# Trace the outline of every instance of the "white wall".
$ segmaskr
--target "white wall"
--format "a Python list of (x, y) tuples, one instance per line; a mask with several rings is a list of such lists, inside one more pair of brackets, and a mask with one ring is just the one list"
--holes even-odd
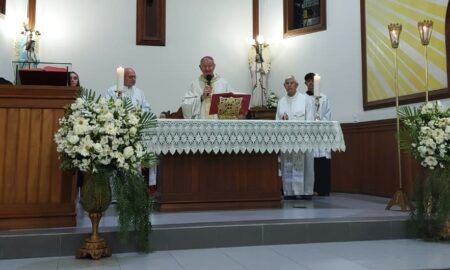
[[(158, 113), (164, 110), (177, 110), (181, 102), (181, 98), (192, 80), (200, 74), (198, 66), (200, 58), (205, 55), (212, 55), (216, 61), (216, 72), (229, 81), (237, 90), (249, 92), (251, 84), (247, 63), (247, 46), (246, 39), (252, 35), (251, 0), (229, 0), (225, 1), (197, 0), (182, 1), (178, 0), (166, 0), (166, 46), (136, 46), (136, 0), (79, 0), (75, 1), (49, 0), (39, 0), (37, 3), (36, 28), (42, 32), (39, 57), (41, 61), (72, 62), (74, 70), (79, 73), (82, 85), (98, 91), (102, 91), (115, 83), (115, 67), (120, 66), (131, 66), (135, 68), (138, 78), (137, 86), (144, 90), (154, 112)], [(0, 48), (2, 52), (0, 74), (12, 79), (11, 62), (12, 38), (1, 39)], [(14, 7), (10, 7), (11, 2), (24, 0), (9, 0), (5, 19), (0, 19), (1, 32), (5, 31), (2, 22), (7, 20)], [(23, 14), (19, 21), (24, 19)]]
[[(37, 21), (36, 28), (42, 32), (40, 51), (40, 61), (72, 62), (74, 70), (78, 71), (83, 86), (102, 91), (115, 83), (115, 69), (118, 65), (135, 67), (138, 77), (138, 87), (144, 90), (154, 112), (158, 113), (164, 110), (177, 110), (182, 97), (191, 80), (199, 76), (198, 63), (201, 56), (210, 55), (215, 57), (217, 66), (216, 71), (230, 82), (237, 91), (250, 92), (251, 85), (247, 62), (248, 45), (245, 40), (252, 35), (252, 0), (167, 0), (166, 47), (135, 45), (136, 0), (79, 0), (75, 1), (49, 0), (39, 0), (37, 4)], [(285, 92), (282, 85), (285, 76), (292, 74), (297, 77), (304, 92), (303, 75), (310, 71), (321, 74), (321, 90), (328, 95), (332, 103), (333, 119), (344, 122), (376, 120), (395, 117), (395, 110), (391, 108), (363, 111), (362, 104), (361, 40), (360, 21), (360, 0), (345, 0), (345, 6), (339, 1), (327, 1), (327, 30), (300, 36), (283, 39), (283, 0), (260, 0), (260, 33), (275, 40), (270, 48), (272, 56), (272, 70), (269, 77), (269, 88), (281, 95)], [(0, 76), (13, 80), (11, 61), (13, 57), (12, 39), (21, 31), (21, 22), (25, 17), (27, 0), (8, 0), (6, 16), (0, 17)]]
[(15, 0), (13, 1), (6, 1), (6, 15), (0, 15), (0, 77), (3, 77), (13, 82), (14, 81), (12, 64), (11, 61), (13, 60), (14, 52), (13, 47), (14, 39), (22, 30), (22, 23), (26, 17), (27, 11), (27, 0)]
[(272, 69), (269, 79), (269, 88), (275, 90), (280, 94), (284, 93), (283, 83), (285, 76), (294, 75), (298, 79), (302, 93), (306, 90), (303, 77), (306, 73), (313, 72), (321, 75), (320, 89), (330, 98), (332, 105), (332, 119), (344, 122), (363, 121), (390, 118), (396, 117), (394, 109), (380, 109), (363, 112), (362, 104), (361, 35), (360, 22), (360, 0), (346, 0), (344, 5), (339, 1), (327, 1), (327, 29), (324, 31), (283, 39), (283, 0), (260, 0), (261, 18), (260, 33), (268, 37), (272, 37), (275, 42), (271, 47), (272, 61)]

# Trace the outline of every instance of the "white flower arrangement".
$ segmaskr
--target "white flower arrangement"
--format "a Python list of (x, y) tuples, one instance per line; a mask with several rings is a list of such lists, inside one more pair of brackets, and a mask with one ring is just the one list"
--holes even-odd
[(59, 120), (60, 127), (54, 137), (57, 147), (57, 151), (62, 159), (62, 169), (77, 169), (84, 172), (96, 173), (102, 168), (126, 171), (137, 171), (141, 165), (149, 165), (154, 159), (154, 154), (145, 148), (142, 141), (143, 130), (156, 125), (156, 117), (150, 112), (145, 112), (139, 107), (133, 107), (130, 99), (109, 99), (102, 97), (96, 98), (92, 91), (81, 89), (81, 95), (66, 110), (65, 116)]
[(439, 100), (435, 102), (429, 102), (417, 108), (404, 107), (399, 110), (400, 119), (404, 126), (400, 133), (402, 140), (402, 147), (410, 150), (423, 167), (432, 170), (436, 168), (445, 168), (450, 160), (450, 108), (444, 109)]
[(278, 98), (276, 94), (272, 91), (270, 91), (268, 95), (267, 102), (267, 108), (272, 109), (273, 109), (277, 108), (278, 102)]
[[(121, 238), (126, 239), (129, 229), (133, 228), (137, 231), (139, 245), (144, 251), (149, 249), (149, 239), (148, 235), (151, 229), (150, 216), (152, 210), (153, 198), (147, 192), (147, 182), (140, 170), (141, 166), (150, 167), (156, 164), (156, 155), (144, 147), (143, 140), (145, 129), (145, 135), (149, 135), (152, 128), (156, 127), (156, 116), (150, 112), (144, 111), (138, 106), (134, 107), (130, 98), (118, 99), (97, 97), (93, 91), (81, 88), (79, 96), (73, 104), (66, 108), (64, 117), (59, 120), (60, 127), (54, 137), (59, 155), (62, 160), (62, 169), (76, 169), (83, 172), (87, 172), (90, 180), (83, 184), (83, 188), (99, 186), (105, 181), (111, 182), (113, 186), (112, 191), (117, 201), (116, 208)], [(97, 194), (107, 194), (91, 188), (97, 192), (82, 192), (80, 202), (82, 206), (98, 205)]]

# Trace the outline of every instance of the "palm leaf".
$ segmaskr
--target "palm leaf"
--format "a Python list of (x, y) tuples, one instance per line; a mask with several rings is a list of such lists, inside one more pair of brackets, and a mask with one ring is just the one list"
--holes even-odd
[(397, 112), (399, 117), (401, 121), (404, 121), (406, 119), (410, 119), (415, 117), (418, 113), (418, 109), (414, 107), (412, 108), (408, 106), (404, 106), (406, 107), (401, 107)]
[(134, 110), (134, 106), (131, 99), (128, 97), (126, 97), (122, 99), (123, 101), (123, 106), (126, 111), (130, 111)]
[(80, 98), (81, 98), (87, 101), (94, 101), (96, 97), (96, 92), (91, 89), (83, 88), (85, 87), (80, 87)]
[(156, 115), (151, 112), (143, 112), (142, 116), (139, 121), (139, 125), (143, 128), (141, 129), (150, 129), (156, 127), (157, 120)]

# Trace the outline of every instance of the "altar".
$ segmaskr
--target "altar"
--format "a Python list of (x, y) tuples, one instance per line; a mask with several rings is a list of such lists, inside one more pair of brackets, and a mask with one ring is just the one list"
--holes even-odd
[(345, 144), (340, 124), (335, 121), (286, 121), (264, 120), (191, 120), (159, 119), (157, 127), (146, 134), (147, 147), (160, 156), (157, 178), (158, 204), (160, 211), (176, 211), (199, 210), (257, 208), (281, 207), (281, 181), (278, 175), (278, 154), (285, 152), (302, 152), (318, 150), (345, 151)]

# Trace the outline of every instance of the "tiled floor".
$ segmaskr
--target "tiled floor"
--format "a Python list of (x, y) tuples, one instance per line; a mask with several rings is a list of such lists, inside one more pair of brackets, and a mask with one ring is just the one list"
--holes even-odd
[[(97, 261), (87, 260), (78, 260), (73, 257), (54, 257), (27, 259), (0, 260), (0, 270), (27, 269), (166, 269), (226, 270), (241, 269), (249, 270), (256, 269), (411, 269), (450, 269), (450, 244), (425, 242), (420, 240), (403, 239), (399, 240), (387, 240), (343, 242), (285, 245), (276, 245), (161, 251), (157, 251), (148, 254), (132, 253), (115, 254), (111, 257)], [(354, 220), (407, 219), (409, 213), (396, 210), (386, 211), (384, 209), (389, 199), (370, 196), (349, 194), (333, 194), (329, 197), (316, 197), (311, 201), (291, 201), (285, 202), (282, 209), (270, 209), (227, 211), (215, 211), (168, 213), (153, 213), (152, 220), (154, 227), (212, 224), (225, 224), (281, 222), (296, 220), (337, 220), (350, 221)], [(102, 221), (102, 230), (113, 230), (117, 225), (117, 218), (113, 209), (109, 209)], [(77, 231), (89, 231), (90, 223), (86, 216), (80, 212), (77, 228), (52, 229), (52, 230)], [(5, 231), (0, 234), (14, 233)], [(35, 229), (33, 233), (39, 233)]]
[(443, 243), (431, 243), (418, 240), (383, 240), (379, 241), (347, 242), (266, 246), (186, 250), (164, 251), (159, 251), (147, 254), (130, 253), (118, 254), (97, 261), (89, 260), (78, 260), (73, 257), (57, 257), (11, 260), (0, 261), (0, 269), (10, 270), (21, 269), (45, 270), (56, 269), (119, 269), (124, 270), (128, 269), (195, 270), (249, 270), (318, 269), (342, 269), (349, 270), (356, 269), (360, 270), (367, 269), (450, 269), (450, 245)]

